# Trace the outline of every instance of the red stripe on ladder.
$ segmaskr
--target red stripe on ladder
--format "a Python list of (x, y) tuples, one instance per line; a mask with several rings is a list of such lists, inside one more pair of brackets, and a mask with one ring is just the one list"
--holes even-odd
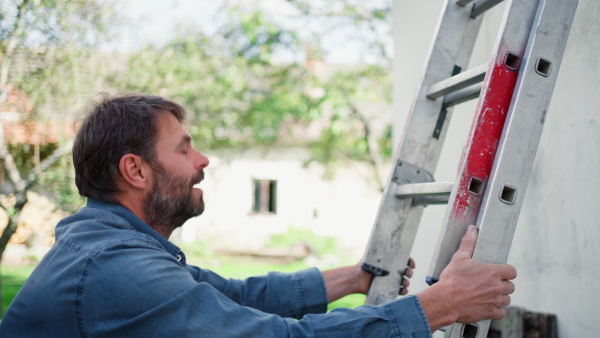
[[(512, 70), (505, 66), (505, 60), (509, 50), (502, 46), (496, 60), (488, 70), (482, 91), (482, 96), (479, 101), (469, 136), (460, 161), (459, 168), (463, 168), (456, 197), (453, 208), (452, 216), (458, 224), (474, 224), (480, 209), (482, 196), (490, 174), (498, 144), (500, 139), (518, 76), (518, 71)], [(479, 195), (470, 191), (469, 187), (473, 178), (481, 180), (483, 185)], [(522, 55), (523, 51), (517, 54)]]

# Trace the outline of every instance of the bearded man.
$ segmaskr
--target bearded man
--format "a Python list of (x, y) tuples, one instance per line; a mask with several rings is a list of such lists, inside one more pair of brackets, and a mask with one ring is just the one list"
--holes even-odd
[[(291, 274), (275, 273), (243, 280), (225, 279), (208, 270), (187, 264), (185, 254), (167, 238), (189, 218), (202, 214), (204, 208), (203, 191), (195, 186), (203, 180), (209, 160), (192, 146), (192, 139), (182, 126), (186, 112), (179, 104), (160, 97), (138, 94), (128, 94), (104, 98), (92, 107), (76, 136), (73, 152), (77, 186), (81, 195), (88, 197), (87, 206), (57, 224), (55, 244), (39, 264), (12, 303), (0, 324), (0, 337), (354, 337), (429, 337), (432, 331), (455, 321), (468, 322), (504, 316), (503, 306), (508, 306), (514, 286), (509, 280), (516, 278), (516, 271), (511, 266), (486, 264), (471, 259), (477, 235), (473, 226), (465, 236), (461, 246), (437, 284), (416, 295), (406, 297), (378, 306), (362, 306), (355, 309), (338, 309), (325, 314), (327, 303), (352, 293), (366, 293), (373, 277), (356, 265), (321, 272), (314, 268)], [(406, 275), (412, 275), (413, 262)], [(409, 284), (405, 281), (403, 294)]]

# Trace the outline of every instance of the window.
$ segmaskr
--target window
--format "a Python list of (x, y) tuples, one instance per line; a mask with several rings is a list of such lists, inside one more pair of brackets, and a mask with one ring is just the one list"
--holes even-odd
[(277, 181), (273, 180), (253, 180), (254, 191), (253, 204), (253, 213), (269, 213), (276, 214), (276, 201)]

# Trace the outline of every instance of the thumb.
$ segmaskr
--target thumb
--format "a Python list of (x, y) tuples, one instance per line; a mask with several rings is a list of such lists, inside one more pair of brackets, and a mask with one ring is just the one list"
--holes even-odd
[(463, 237), (459, 248), (456, 253), (457, 255), (462, 257), (466, 259), (467, 258), (472, 258), (472, 257), (478, 237), (478, 233), (477, 228), (473, 225), (468, 225), (467, 231)]

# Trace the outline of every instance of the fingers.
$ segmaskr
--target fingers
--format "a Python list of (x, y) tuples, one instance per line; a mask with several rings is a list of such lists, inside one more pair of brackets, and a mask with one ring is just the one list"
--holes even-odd
[(498, 272), (501, 279), (508, 280), (512, 280), (516, 278), (517, 276), (517, 272), (515, 268), (509, 265), (505, 264), (500, 264), (502, 265), (497, 265)]
[(408, 294), (408, 288), (410, 285), (410, 280), (408, 279), (403, 279), (403, 280), (399, 294), (401, 295), (405, 295)]
[(466, 232), (461, 241), (460, 248), (456, 251), (455, 256), (465, 259), (467, 258), (471, 258), (473, 254), (477, 240), (478, 235), (477, 228), (473, 225), (469, 225)]
[(512, 282), (508, 281), (502, 281), (502, 294), (507, 295), (514, 293), (515, 289), (515, 285)]
[(402, 280), (399, 291), (399, 295), (404, 295), (408, 294), (408, 288), (410, 284), (410, 282), (409, 278), (412, 278), (414, 273), (413, 269), (416, 267), (415, 261), (411, 258), (410, 258), (408, 262), (407, 267), (403, 274)]
[(500, 319), (504, 318), (506, 314), (504, 309), (498, 308), (494, 308), (491, 315), (489, 316), (491, 320), (492, 319)]
[(511, 299), (509, 295), (502, 295), (500, 296), (499, 307), (505, 307), (509, 305), (510, 305)]

